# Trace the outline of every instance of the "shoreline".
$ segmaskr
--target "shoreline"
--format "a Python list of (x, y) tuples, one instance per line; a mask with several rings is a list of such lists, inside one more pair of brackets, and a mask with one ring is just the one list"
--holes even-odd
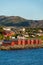
[(8, 46), (0, 46), (0, 50), (19, 50), (28, 49), (32, 49), (43, 48), (43, 44), (37, 44), (39, 45), (34, 44), (36, 45), (20, 45)]

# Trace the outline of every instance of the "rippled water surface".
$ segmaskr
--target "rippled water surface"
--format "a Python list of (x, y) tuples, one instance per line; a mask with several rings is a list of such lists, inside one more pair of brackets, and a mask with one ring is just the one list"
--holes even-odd
[(25, 49), (27, 50), (18, 50), (6, 51), (0, 51), (0, 65), (43, 65), (43, 49), (27, 49), (29, 50)]

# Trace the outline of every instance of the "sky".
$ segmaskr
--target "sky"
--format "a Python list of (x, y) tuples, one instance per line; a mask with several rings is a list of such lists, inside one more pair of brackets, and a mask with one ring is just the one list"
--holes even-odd
[(1, 15), (10, 16), (19, 16), (27, 19), (38, 20), (43, 20), (43, 0), (0, 0), (0, 17)]

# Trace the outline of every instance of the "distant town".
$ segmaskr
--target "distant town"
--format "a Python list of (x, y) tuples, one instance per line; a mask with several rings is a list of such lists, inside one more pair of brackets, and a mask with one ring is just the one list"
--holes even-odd
[(0, 30), (0, 40), (4, 40), (4, 39), (8, 40), (13, 39), (29, 39), (34, 38), (32, 39), (38, 38), (39, 39), (43, 39), (43, 28), (31, 28), (25, 27), (27, 28), (23, 27), (19, 28), (18, 26), (18, 28), (14, 27), (2, 27), (1, 25)]
[[(19, 28), (13, 27), (9, 27), (3, 26), (5, 27), (1, 26), (0, 27), (0, 49), (9, 49), (9, 47), (15, 49), (16, 47), (16, 49), (20, 48), (24, 48), (37, 47), (41, 47), (39, 46), (43, 47), (43, 43), (42, 45), (43, 41), (43, 28), (35, 28), (21, 27), (22, 28), (18, 27)], [(31, 44), (31, 45), (30, 46), (30, 44)], [(35, 45), (34, 46), (34, 44), (35, 44)]]

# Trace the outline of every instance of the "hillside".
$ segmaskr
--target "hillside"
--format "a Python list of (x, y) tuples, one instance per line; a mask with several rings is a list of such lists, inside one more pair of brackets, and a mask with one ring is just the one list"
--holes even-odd
[(6, 26), (11, 26), (22, 27), (20, 26), (27, 27), (34, 27), (32, 28), (37, 27), (43, 28), (43, 20), (28, 20), (18, 16), (0, 16), (0, 27), (1, 25)]

